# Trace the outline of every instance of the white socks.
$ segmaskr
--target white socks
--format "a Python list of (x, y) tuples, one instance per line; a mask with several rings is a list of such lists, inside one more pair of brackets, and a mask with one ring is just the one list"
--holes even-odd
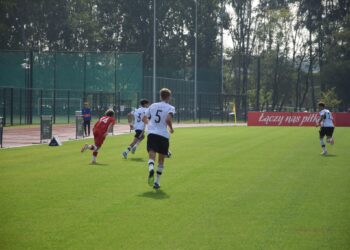
[(150, 159), (148, 162), (148, 167), (149, 171), (154, 170), (154, 161)]
[(156, 183), (158, 183), (159, 185), (160, 178), (162, 174), (164, 167), (163, 165), (158, 165), (157, 174), (156, 179)]
[(326, 151), (326, 147), (324, 142), (323, 139), (320, 139), (320, 143), (323, 151)]

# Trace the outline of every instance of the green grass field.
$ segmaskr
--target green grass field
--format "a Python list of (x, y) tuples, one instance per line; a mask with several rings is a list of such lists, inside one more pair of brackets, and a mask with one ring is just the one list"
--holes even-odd
[(166, 160), (165, 169), (161, 181), (161, 190), (157, 192), (147, 185), (147, 159), (144, 141), (137, 152), (126, 160), (122, 159), (121, 153), (132, 138), (132, 134), (107, 138), (98, 158), (100, 165), (89, 165), (91, 152), (79, 153), (83, 141), (66, 142), (62, 147), (50, 147), (46, 145), (0, 150), (0, 249), (280, 249), (350, 249), (350, 128), (335, 128), (336, 145), (328, 148), (330, 155), (326, 157), (321, 156), (317, 130), (312, 128), (238, 127), (176, 129), (171, 140), (172, 158)]

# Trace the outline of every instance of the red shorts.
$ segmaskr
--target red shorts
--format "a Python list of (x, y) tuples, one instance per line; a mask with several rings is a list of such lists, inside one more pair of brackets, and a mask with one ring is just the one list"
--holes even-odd
[(105, 138), (104, 134), (101, 133), (97, 131), (95, 132), (94, 130), (94, 142), (97, 147), (101, 147), (105, 139)]

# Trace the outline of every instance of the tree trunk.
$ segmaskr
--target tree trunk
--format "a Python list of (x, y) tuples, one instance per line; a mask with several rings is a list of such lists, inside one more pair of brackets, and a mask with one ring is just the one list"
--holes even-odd
[(298, 67), (297, 74), (296, 89), (295, 98), (296, 96), (295, 105), (295, 111), (300, 111), (299, 106), (300, 89), (300, 83), (301, 73), (301, 69), (305, 56), (305, 54), (303, 54), (300, 60)]
[(313, 73), (313, 63), (312, 46), (312, 42), (311, 31), (309, 31), (309, 39), (310, 43), (309, 52), (310, 61), (309, 70), (309, 74), (311, 86), (311, 95), (312, 107), (314, 112), (316, 111), (315, 100), (315, 92), (314, 88)]
[(287, 98), (287, 95), (283, 95), (283, 98), (278, 109), (279, 112), (281, 112), (283, 108), (285, 102)]
[(261, 110), (259, 109), (260, 103), (259, 105), (260, 97), (260, 56), (258, 56), (257, 61), (257, 74), (256, 91), (256, 99), (255, 110), (257, 111)]
[(301, 102), (299, 104), (299, 112), (304, 104), (305, 100), (305, 99), (308, 93), (309, 87), (309, 75), (308, 73), (305, 86), (305, 90), (302, 97)]
[(278, 78), (279, 60), (279, 44), (277, 44), (276, 59), (274, 75), (273, 89), (272, 100), (272, 110), (275, 110), (276, 105), (277, 107), (278, 99), (279, 90), (278, 85), (278, 81), (277, 83)]
[(239, 117), (241, 113), (241, 77), (241, 66), (240, 68), (241, 62), (241, 56), (239, 51), (238, 55), (238, 58), (237, 65), (233, 66), (235, 67), (236, 74), (235, 72), (235, 90), (237, 98), (235, 99), (236, 111)]
[(310, 80), (311, 84), (311, 88), (312, 102), (313, 111), (316, 112), (316, 102), (315, 97), (314, 82), (313, 73), (311, 70), (311, 76), (310, 74), (311, 79)]

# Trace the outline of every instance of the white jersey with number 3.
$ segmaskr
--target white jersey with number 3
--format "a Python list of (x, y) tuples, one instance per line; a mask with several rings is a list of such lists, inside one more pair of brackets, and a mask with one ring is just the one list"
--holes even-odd
[(147, 108), (141, 107), (130, 113), (134, 116), (134, 121), (133, 125), (135, 130), (144, 130), (145, 126), (144, 122), (143, 121), (143, 117), (144, 117), (147, 110)]
[(320, 116), (324, 118), (322, 122), (322, 127), (334, 127), (333, 119), (332, 115), (330, 111), (326, 109), (322, 109), (324, 110), (321, 110), (319, 114), (320, 114)]
[(146, 116), (149, 118), (148, 129), (148, 134), (154, 134), (162, 136), (166, 138), (167, 138), (171, 137), (167, 129), (166, 117), (170, 114), (175, 114), (175, 108), (169, 104), (165, 102), (159, 102), (151, 105), (146, 112)]

